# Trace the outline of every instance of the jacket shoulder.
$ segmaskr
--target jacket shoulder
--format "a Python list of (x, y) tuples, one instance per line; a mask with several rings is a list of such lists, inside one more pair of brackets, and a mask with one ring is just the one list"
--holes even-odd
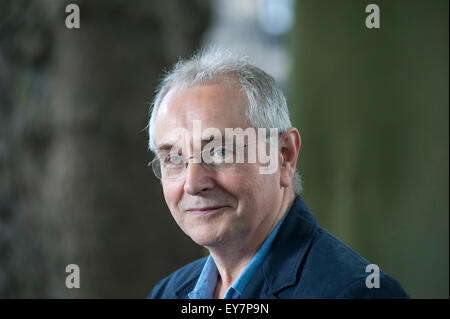
[(367, 278), (361, 278), (353, 282), (340, 293), (336, 298), (367, 299), (367, 298), (374, 299), (408, 299), (409, 297), (398, 282), (394, 278), (389, 275), (385, 273), (380, 271), (377, 286), (367, 285)]
[(180, 268), (169, 275), (156, 284), (146, 299), (168, 299), (179, 298), (176, 294), (178, 292), (182, 294), (187, 298), (187, 294), (192, 286), (192, 288), (194, 287), (206, 261), (207, 257), (205, 257), (194, 261)]
[(301, 278), (301, 285), (310, 296), (314, 296), (320, 298), (408, 298), (408, 296), (400, 285), (394, 278), (380, 270), (376, 275), (379, 283), (379, 287), (369, 288), (365, 281), (371, 279), (376, 272), (366, 271), (366, 267), (371, 263), (343, 242), (323, 228), (319, 226), (316, 231), (311, 247), (303, 266)]

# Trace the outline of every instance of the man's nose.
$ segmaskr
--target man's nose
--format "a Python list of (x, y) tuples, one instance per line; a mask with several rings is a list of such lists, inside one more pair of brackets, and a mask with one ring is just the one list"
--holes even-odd
[(208, 191), (214, 187), (214, 182), (209, 173), (207, 169), (203, 167), (201, 163), (195, 163), (191, 162), (186, 166), (185, 177), (184, 191), (191, 195), (197, 195), (202, 192)]

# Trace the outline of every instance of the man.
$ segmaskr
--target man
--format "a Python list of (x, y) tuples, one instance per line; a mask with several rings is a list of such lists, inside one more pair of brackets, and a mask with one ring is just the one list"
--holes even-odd
[[(242, 58), (216, 49), (201, 52), (188, 61), (180, 61), (164, 78), (156, 94), (149, 124), (149, 146), (156, 156), (152, 163), (155, 174), (161, 181), (166, 202), (177, 224), (194, 242), (207, 248), (210, 255), (186, 265), (158, 283), (148, 298), (408, 298), (407, 294), (392, 277), (374, 268), (372, 278), (365, 269), (370, 263), (318, 225), (316, 220), (300, 197), (301, 181), (296, 169), (301, 140), (298, 130), (291, 125), (285, 98), (272, 77)], [(276, 129), (276, 139), (269, 129)], [(270, 154), (270, 164), (267, 159), (267, 147)], [(269, 166), (276, 168), (268, 171)]]

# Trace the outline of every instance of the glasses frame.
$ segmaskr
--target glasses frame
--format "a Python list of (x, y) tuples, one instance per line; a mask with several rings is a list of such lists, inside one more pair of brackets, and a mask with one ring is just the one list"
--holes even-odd
[[(188, 156), (183, 159), (185, 162), (185, 169), (187, 168), (189, 164), (191, 159), (195, 158), (200, 156), (200, 164), (205, 168), (209, 170), (213, 170), (210, 168), (213, 167), (211, 163), (207, 163), (203, 161), (203, 152), (210, 151), (210, 149), (204, 149), (206, 150), (202, 150), (199, 154), (195, 154)], [(153, 160), (148, 162), (147, 165), (149, 168), (151, 165), (154, 175), (160, 180), (178, 180), (182, 179), (184, 175), (181, 174), (180, 177), (170, 178), (165, 178), (159, 177), (156, 171), (157, 169), (154, 163), (161, 160), (157, 155)], [(261, 141), (255, 141), (257, 142), (249, 143), (245, 144), (240, 147), (246, 148), (251, 145), (256, 144), (257, 144)], [(226, 163), (224, 164), (228, 164), (227, 168), (243, 163), (236, 163), (232, 162), (234, 163)], [(278, 135), (278, 143), (281, 138), (281, 137), (284, 132), (279, 132)]]

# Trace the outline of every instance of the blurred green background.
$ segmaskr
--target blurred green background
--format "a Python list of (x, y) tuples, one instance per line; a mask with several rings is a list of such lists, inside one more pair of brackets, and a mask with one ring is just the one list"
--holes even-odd
[(300, 1), (296, 11), (296, 22), (291, 45), (295, 55), (290, 92), (290, 105), (294, 120), (303, 138), (299, 168), (304, 180), (304, 197), (321, 224), (361, 254), (400, 281), (410, 296), (418, 298), (448, 298), (449, 268), (449, 83), (448, 1), (375, 1), (380, 8), (380, 29), (367, 29), (363, 23), (366, 1)]
[[(205, 254), (203, 248), (194, 244), (175, 224), (165, 204), (160, 184), (145, 165), (152, 155), (147, 152), (147, 137), (144, 128), (148, 119), (148, 107), (163, 69), (170, 67), (180, 57), (188, 57), (198, 48), (216, 44), (247, 54), (254, 63), (273, 75), (285, 90), (293, 122), (303, 137), (298, 167), (304, 182), (303, 197), (322, 225), (366, 258), (397, 279), (412, 298), (449, 298), (449, 217), (448, 189), (449, 185), (448, 0), (375, 1), (381, 9), (379, 30), (365, 27), (367, 2), (354, 0), (216, 0), (127, 1), (123, 0), (0, 0), (0, 298), (144, 298), (158, 281), (183, 265)], [(65, 28), (65, 6), (69, 3), (79, 4), (81, 16), (81, 29)], [(82, 286), (78, 289), (66, 289), (66, 264), (80, 265)]]

